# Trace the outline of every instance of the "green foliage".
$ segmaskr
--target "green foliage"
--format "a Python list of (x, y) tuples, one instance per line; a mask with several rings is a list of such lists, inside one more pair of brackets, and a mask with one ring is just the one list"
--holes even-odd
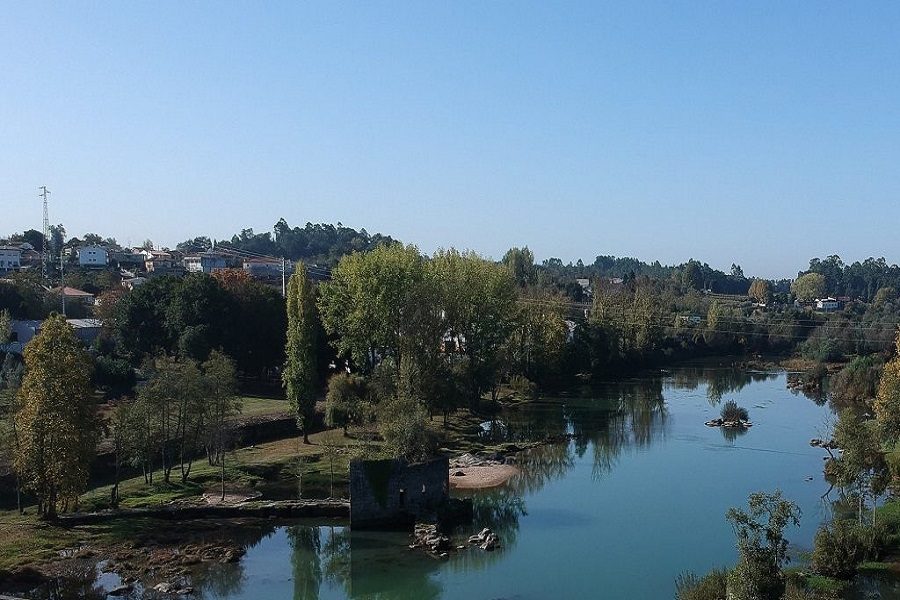
[(523, 287), (533, 284), (536, 279), (536, 273), (533, 252), (526, 246), (522, 248), (512, 248), (508, 250), (501, 261), (510, 272), (517, 285)]
[(308, 444), (308, 436), (314, 415), (316, 396), (318, 392), (318, 380), (316, 351), (317, 317), (315, 298), (315, 292), (304, 265), (298, 262), (289, 283), (287, 291), (287, 314), (288, 324), (285, 368), (283, 374), (283, 383), (287, 393), (287, 397), (296, 411), (298, 427), (303, 431), (304, 441)]
[(799, 276), (791, 285), (791, 291), (801, 302), (809, 302), (823, 296), (826, 291), (826, 280), (825, 276), (819, 273), (812, 272)]
[(348, 426), (355, 424), (362, 424), (371, 413), (371, 406), (366, 400), (369, 394), (366, 380), (360, 376), (341, 372), (334, 375), (329, 379), (325, 407), (325, 422), (329, 427), (341, 427), (346, 435)]
[(105, 391), (110, 395), (125, 395), (130, 393), (136, 382), (135, 372), (133, 368), (126, 360), (107, 356), (98, 356), (95, 362), (94, 377), (94, 384)]
[(11, 334), (11, 316), (8, 309), (2, 309), (0, 312), (0, 344), (4, 344), (9, 341)]
[(51, 518), (55, 516), (60, 505), (65, 505), (86, 489), (90, 462), (95, 452), (99, 429), (91, 389), (91, 360), (72, 329), (61, 315), (53, 315), (45, 321), (39, 334), (25, 348), (25, 373), (20, 390), (19, 408), (14, 418), (17, 440), (14, 467), (23, 486), (39, 499), (39, 511)]
[(434, 304), (433, 291), (425, 275), (424, 260), (414, 246), (391, 245), (381, 246), (366, 254), (357, 253), (344, 257), (333, 271), (331, 281), (322, 285), (319, 306), (326, 331), (336, 337), (335, 344), (339, 354), (350, 355), (357, 366), (365, 372), (369, 372), (382, 360), (392, 358), (399, 366), (405, 351), (437, 344), (439, 314)]
[(785, 528), (790, 525), (799, 526), (800, 510), (794, 503), (784, 499), (780, 491), (770, 494), (759, 492), (751, 494), (748, 500), (749, 513), (737, 508), (730, 508), (726, 515), (736, 534), (739, 557), (736, 567), (728, 574), (727, 581), (728, 597), (734, 600), (780, 600), (785, 588), (785, 579), (780, 567), (787, 561), (787, 550), (788, 544), (783, 535)]
[(512, 375), (510, 379), (510, 388), (520, 397), (526, 399), (535, 398), (537, 389), (535, 384), (526, 377), (522, 375)]
[(436, 448), (436, 440), (428, 426), (429, 416), (421, 402), (414, 399), (398, 396), (381, 401), (377, 408), (377, 419), (379, 431), (384, 439), (387, 452), (390, 456), (403, 458), (410, 461), (424, 460), (432, 456)]
[(473, 402), (480, 398), (483, 392), (492, 388), (496, 381), (503, 358), (503, 349), (515, 326), (516, 295), (513, 281), (509, 271), (505, 268), (471, 253), (460, 253), (452, 249), (437, 252), (428, 264), (428, 272), (435, 283), (439, 305), (443, 310), (443, 322), (439, 334), (446, 332), (445, 345), (466, 357), (467, 361), (464, 365), (466, 384)]
[[(896, 446), (900, 439), (900, 351), (898, 351), (898, 355), (885, 364), (873, 407), (876, 419), (879, 426), (879, 432), (882, 440), (891, 447)], [(899, 335), (897, 345), (900, 350), (900, 336)]]
[(839, 457), (833, 459), (830, 470), (839, 484), (848, 487), (855, 487), (860, 497), (860, 517), (867, 495), (875, 498), (884, 492), (890, 480), (890, 475), (879, 437), (879, 422), (867, 418), (859, 411), (848, 407), (840, 413), (834, 432), (834, 440), (842, 451)]
[(829, 380), (829, 392), (832, 399), (841, 407), (866, 407), (876, 396), (883, 367), (883, 363), (875, 356), (857, 356)]
[(896, 287), (891, 286), (878, 288), (873, 300), (873, 304), (877, 307), (881, 307), (890, 302), (895, 302), (898, 296)]
[(812, 568), (817, 574), (839, 579), (850, 579), (855, 575), (858, 567), (862, 562), (879, 559), (885, 544), (884, 528), (861, 525), (854, 521), (842, 519), (836, 519), (820, 528), (816, 534), (812, 559)]
[(739, 407), (734, 400), (728, 400), (723, 406), (720, 412), (721, 416), (724, 421), (749, 421), (749, 415), (747, 409), (743, 407)]
[(676, 579), (676, 585), (675, 600), (723, 600), (726, 596), (727, 571), (723, 569), (715, 569), (701, 578), (690, 572), (680, 574)]

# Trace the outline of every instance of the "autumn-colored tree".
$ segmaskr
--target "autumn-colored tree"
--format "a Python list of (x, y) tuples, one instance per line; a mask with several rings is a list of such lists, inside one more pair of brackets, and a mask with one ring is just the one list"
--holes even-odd
[(768, 301), (771, 294), (769, 282), (765, 280), (758, 279), (754, 279), (750, 286), (748, 293), (748, 296), (761, 304), (766, 304)]
[(318, 382), (316, 348), (317, 316), (316, 311), (315, 292), (305, 266), (302, 262), (298, 262), (290, 279), (287, 290), (287, 312), (288, 318), (285, 368), (283, 374), (283, 384), (286, 390), (288, 399), (296, 411), (297, 423), (303, 433), (304, 443), (309, 443), (308, 433), (313, 420)]
[(20, 406), (15, 418), (18, 443), (15, 454), (14, 467), (24, 487), (38, 498), (38, 512), (48, 518), (55, 518), (58, 508), (77, 498), (86, 488), (90, 463), (95, 451), (99, 429), (91, 386), (91, 363), (89, 355), (62, 316), (54, 314), (43, 323), (40, 333), (25, 347), (25, 373), (19, 393)]

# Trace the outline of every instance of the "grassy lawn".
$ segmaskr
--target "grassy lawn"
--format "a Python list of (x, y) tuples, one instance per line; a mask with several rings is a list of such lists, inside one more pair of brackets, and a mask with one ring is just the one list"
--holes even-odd
[(287, 400), (275, 398), (256, 396), (243, 396), (241, 399), (241, 418), (265, 416), (280, 414), (291, 414), (292, 412), (290, 405)]
[[(310, 435), (310, 444), (304, 444), (301, 437), (297, 436), (233, 450), (226, 458), (226, 486), (230, 491), (249, 492), (260, 491), (269, 498), (272, 490), (279, 491), (281, 497), (296, 497), (295, 491), (302, 483), (303, 497), (326, 497), (333, 492), (335, 496), (347, 495), (349, 462), (353, 457), (377, 455), (381, 444), (373, 428), (352, 428), (348, 437), (340, 430), (327, 430)], [(161, 525), (144, 523), (145, 519), (124, 519), (74, 527), (48, 524), (37, 520), (33, 505), (22, 516), (14, 511), (0, 511), (0, 572), (47, 562), (59, 557), (61, 551), (76, 548), (84, 544), (97, 545), (119, 542), (139, 533), (142, 527), (153, 528)], [(153, 485), (146, 484), (142, 475), (120, 482), (119, 492), (121, 508), (135, 508), (159, 506), (174, 502), (185, 503), (204, 502), (200, 497), (206, 491), (216, 493), (220, 488), (221, 467), (209, 465), (205, 457), (201, 456), (194, 462), (187, 482), (182, 482), (179, 467), (172, 469), (170, 484), (164, 484), (162, 470), (155, 471)], [(451, 453), (493, 449), (483, 445), (475, 435), (482, 419), (463, 409), (450, 416), (447, 427), (438, 415), (428, 425), (441, 435), (444, 452)], [(243, 398), (244, 416), (257, 416), (282, 413), (290, 409), (285, 400), (250, 396)], [(80, 497), (80, 509), (84, 511), (109, 508), (112, 485), (104, 485), (91, 489)]]

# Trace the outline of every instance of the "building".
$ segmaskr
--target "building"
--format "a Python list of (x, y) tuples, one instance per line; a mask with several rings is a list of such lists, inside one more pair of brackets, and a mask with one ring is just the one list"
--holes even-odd
[(4, 245), (0, 247), (0, 272), (6, 272), (17, 271), (21, 268), (22, 250), (20, 246)]
[(106, 248), (98, 245), (81, 246), (77, 250), (78, 262), (80, 267), (96, 268), (97, 267), (106, 267), (109, 260), (109, 254)]
[[(24, 346), (39, 334), (43, 321), (37, 320), (12, 320), (10, 324), (11, 338), (9, 344), (5, 344), (3, 349), (19, 354), (23, 352)], [(95, 319), (67, 319), (67, 323), (74, 328), (76, 337), (86, 345), (91, 345), (101, 333), (102, 327), (102, 321)]]
[(218, 254), (211, 252), (203, 252), (187, 256), (183, 259), (183, 265), (188, 272), (195, 273), (204, 273), (208, 274), (220, 269), (226, 268), (226, 262), (224, 257)]
[(171, 270), (174, 265), (173, 258), (169, 252), (156, 250), (143, 250), (140, 252), (143, 256), (145, 269), (148, 273)]
[(816, 310), (823, 312), (835, 312), (839, 311), (843, 308), (843, 304), (840, 300), (830, 297), (816, 300), (815, 303)]
[(122, 281), (121, 284), (126, 290), (133, 291), (137, 287), (144, 284), (148, 280), (143, 277), (131, 277)]
[(423, 463), (408, 463), (401, 459), (371, 460), (355, 460), (350, 462), (350, 475), (351, 527), (355, 529), (387, 529), (409, 526), (418, 520), (432, 516), (448, 503), (449, 495), (449, 462), (447, 458), (437, 458)]
[(67, 286), (63, 288), (56, 287), (48, 291), (52, 294), (57, 295), (64, 294), (66, 302), (78, 302), (89, 305), (93, 305), (95, 302), (95, 296), (88, 292)]
[[(263, 279), (281, 278), (282, 274), (282, 268), (283, 262), (270, 259), (245, 259), (243, 262), (243, 271), (252, 277)], [(288, 261), (284, 263), (285, 275), (289, 277), (293, 272), (294, 266), (292, 262)]]
[(109, 261), (116, 264), (119, 268), (132, 267), (130, 268), (144, 266), (145, 261), (145, 257), (141, 252), (130, 250), (117, 250), (109, 253)]

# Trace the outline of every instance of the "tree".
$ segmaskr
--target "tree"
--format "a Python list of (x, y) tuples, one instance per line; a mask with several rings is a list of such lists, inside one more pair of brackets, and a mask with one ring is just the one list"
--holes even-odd
[(287, 331), (286, 360), (283, 376), (283, 382), (288, 398), (296, 412), (298, 426), (302, 429), (304, 443), (309, 444), (308, 434), (313, 421), (318, 381), (316, 351), (316, 313), (315, 292), (303, 262), (298, 262), (290, 279), (287, 291)]
[(449, 351), (461, 354), (466, 359), (465, 372), (472, 403), (476, 403), (485, 391), (492, 388), (499, 371), (502, 350), (515, 326), (516, 306), (516, 293), (510, 272), (501, 265), (488, 261), (472, 253), (463, 254), (451, 249), (437, 252), (428, 264), (428, 270), (437, 290), (436, 295), (443, 314), (443, 324), (436, 332), (442, 334)]
[(509, 270), (514, 280), (518, 286), (523, 287), (534, 283), (536, 276), (536, 272), (534, 262), (534, 256), (531, 250), (526, 246), (522, 248), (512, 248), (507, 251), (502, 260), (502, 262)]
[(12, 322), (10, 312), (4, 309), (0, 311), (0, 344), (4, 344), (8, 342), (11, 336), (12, 328), (11, 330)]
[(787, 560), (788, 543), (783, 536), (784, 529), (790, 525), (798, 526), (801, 513), (796, 504), (785, 499), (779, 490), (772, 494), (759, 492), (751, 494), (748, 500), (749, 513), (737, 508), (728, 509), (726, 519), (732, 524), (737, 540), (739, 555), (738, 565), (729, 573), (727, 581), (728, 598), (734, 600), (780, 600), (785, 589), (785, 582), (781, 567)]
[(436, 447), (435, 439), (428, 427), (428, 414), (421, 402), (416, 399), (405, 397), (401, 394), (397, 396), (383, 400), (377, 407), (377, 419), (379, 431), (384, 439), (386, 449), (391, 456), (403, 458), (410, 461), (424, 460), (432, 455)]
[(883, 306), (887, 303), (896, 301), (898, 295), (896, 288), (890, 286), (886, 286), (878, 289), (874, 297), (873, 303), (879, 307)]
[(175, 357), (159, 356), (146, 364), (144, 370), (150, 373), (148, 380), (138, 391), (137, 400), (141, 407), (140, 413), (144, 413), (149, 421), (148, 430), (151, 434), (147, 443), (155, 443), (156, 447), (150, 447), (150, 455), (159, 454), (165, 483), (169, 483), (171, 472), (177, 464), (180, 469), (182, 481), (187, 480), (207, 422), (208, 411), (202, 375), (196, 362), (190, 359), (179, 359)]
[(58, 508), (84, 491), (87, 485), (89, 464), (94, 454), (98, 437), (98, 425), (91, 387), (91, 364), (89, 355), (62, 316), (54, 314), (43, 323), (41, 331), (25, 348), (25, 373), (20, 391), (20, 407), (14, 418), (18, 439), (14, 467), (25, 488), (37, 496), (39, 513), (49, 518), (55, 518)]
[(368, 410), (366, 399), (368, 392), (365, 379), (361, 376), (340, 372), (334, 375), (329, 379), (325, 405), (325, 422), (330, 427), (341, 427), (346, 437), (348, 427), (352, 424), (361, 424)]
[[(322, 285), (319, 306), (326, 331), (337, 338), (333, 342), (339, 354), (350, 355), (357, 368), (366, 373), (371, 372), (383, 360), (392, 359), (397, 366), (402, 364), (405, 352), (428, 347), (436, 348), (440, 343), (439, 313), (425, 271), (424, 260), (415, 246), (381, 245), (368, 253), (356, 253), (343, 257), (332, 272), (332, 280)], [(399, 369), (394, 373), (399, 377)]]
[(897, 348), (895, 357), (885, 364), (879, 384), (873, 406), (875, 418), (879, 427), (880, 439), (889, 447), (893, 448), (900, 440), (900, 335), (898, 335), (896, 343)]
[(221, 498), (225, 500), (226, 452), (229, 441), (229, 421), (241, 412), (241, 402), (237, 394), (237, 382), (234, 361), (218, 350), (214, 350), (201, 366), (203, 381), (203, 393), (208, 404), (208, 417), (206, 423), (206, 447), (210, 464), (218, 464), (221, 468)]
[(801, 302), (809, 302), (821, 297), (825, 292), (826, 280), (825, 276), (819, 273), (814, 273), (810, 272), (800, 276), (791, 285), (791, 291)]
[[(855, 408), (846, 408), (840, 414), (834, 432), (834, 439), (841, 452), (840, 456), (831, 460), (828, 470), (835, 475), (838, 483), (846, 487), (855, 487), (858, 495), (858, 518), (861, 525), (867, 496), (872, 496), (873, 505), (888, 486), (890, 476), (879, 436), (878, 422), (864, 417), (861, 411)], [(874, 505), (871, 519), (875, 519)]]
[(760, 304), (764, 304), (768, 303), (771, 294), (770, 290), (769, 281), (758, 279), (754, 279), (750, 286), (748, 293), (749, 297), (753, 299)]

